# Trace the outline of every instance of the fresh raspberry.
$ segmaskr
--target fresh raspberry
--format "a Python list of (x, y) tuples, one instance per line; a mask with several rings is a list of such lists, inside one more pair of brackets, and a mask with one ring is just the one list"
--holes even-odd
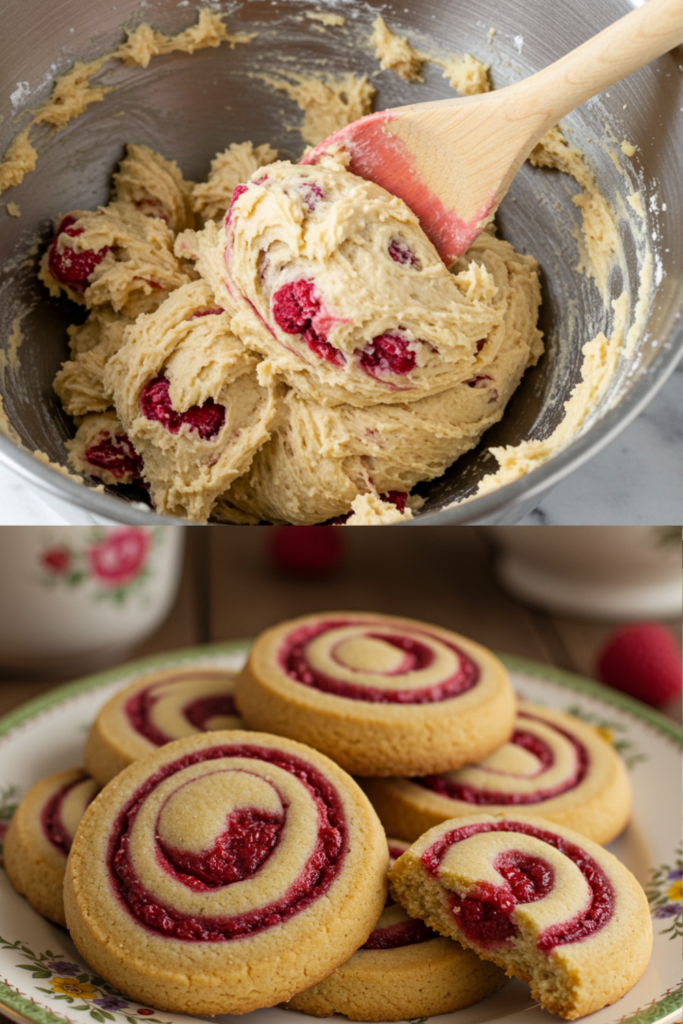
[(209, 440), (218, 434), (225, 422), (225, 408), (209, 397), (201, 406), (195, 405), (182, 414), (173, 409), (169, 394), (170, 383), (166, 378), (160, 375), (146, 385), (141, 395), (140, 404), (141, 412), (147, 419), (160, 422), (170, 433), (177, 434), (183, 424), (188, 424), (191, 430), (196, 430), (202, 440)]
[(410, 266), (416, 269), (421, 269), (421, 262), (417, 256), (404, 241), (394, 238), (390, 243), (388, 247), (388, 253), (393, 260), (401, 265)]
[(319, 298), (316, 294), (313, 280), (301, 279), (282, 286), (274, 293), (272, 301), (272, 311), (275, 321), (284, 332), (293, 334), (302, 332), (310, 325), (311, 321), (320, 311), (321, 304)]
[[(129, 437), (124, 433), (112, 435), (106, 431), (102, 431), (93, 445), (86, 449), (85, 458), (89, 464), (95, 468), (106, 470), (119, 479), (127, 478), (126, 483), (141, 478), (143, 470), (143, 460), (134, 449)], [(98, 476), (97, 471), (91, 475)]]
[(386, 374), (404, 375), (412, 371), (416, 364), (416, 355), (408, 346), (408, 341), (400, 335), (388, 332), (374, 338), (360, 353), (360, 364), (369, 375)]
[(48, 265), (51, 275), (62, 284), (71, 288), (73, 292), (81, 293), (85, 291), (90, 276), (109, 250), (108, 245), (97, 251), (89, 250), (77, 252), (67, 245), (60, 251), (58, 247), (60, 236), (76, 237), (84, 232), (85, 228), (75, 228), (76, 218), (71, 215), (66, 215), (62, 220), (48, 251)]
[(683, 668), (680, 649), (667, 629), (654, 623), (640, 623), (623, 627), (611, 635), (599, 656), (597, 662), (598, 677), (604, 682), (630, 695), (650, 704), (660, 704), (681, 694)]
[(315, 328), (312, 321), (321, 313), (321, 301), (315, 290), (314, 282), (307, 279), (300, 279), (282, 286), (272, 296), (272, 314), (275, 321), (284, 332), (291, 334), (301, 334), (309, 348), (318, 356), (338, 366), (344, 365), (345, 358), (342, 352), (334, 347), (327, 339), (326, 335)]
[(293, 529), (289, 527), (275, 527), (270, 532), (267, 551), (271, 563), (281, 570), (303, 576), (321, 576), (334, 572), (343, 560), (344, 552), (343, 540), (339, 533), (326, 526), (301, 526)]
[(490, 375), (478, 375), (464, 382), (466, 384), (470, 387), (479, 389), (488, 387), (486, 382), (494, 380)]
[(190, 430), (196, 430), (202, 440), (209, 440), (219, 433), (225, 421), (225, 410), (223, 406), (215, 402), (212, 398), (208, 398), (201, 406), (196, 405), (191, 407), (181, 415), (182, 422), (189, 425)]

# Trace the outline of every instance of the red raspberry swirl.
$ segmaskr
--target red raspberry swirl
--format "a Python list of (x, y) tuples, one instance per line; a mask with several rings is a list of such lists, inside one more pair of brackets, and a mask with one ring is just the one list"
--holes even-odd
[[(292, 632), (285, 640), (278, 653), (279, 664), (289, 678), (304, 685), (348, 699), (382, 703), (421, 704), (441, 701), (460, 695), (473, 687), (479, 679), (479, 666), (457, 646), (427, 631), (414, 628), (404, 634), (398, 626), (361, 620), (334, 620), (300, 627)], [(404, 656), (400, 665), (392, 671), (369, 673), (379, 679), (398, 678), (409, 673), (417, 676), (417, 685), (402, 689), (385, 689), (363, 683), (357, 684), (341, 675), (352, 677), (355, 670), (338, 659), (335, 630), (358, 626), (362, 635), (372, 640), (379, 640), (402, 652)], [(330, 633), (330, 659), (338, 663), (341, 671), (338, 678), (316, 668), (309, 660), (308, 649), (311, 642), (325, 633)], [(444, 679), (419, 686), (419, 673), (432, 667), (439, 649), (453, 655), (454, 671)]]
[[(109, 839), (108, 864), (111, 885), (121, 904), (144, 928), (167, 937), (185, 941), (212, 942), (229, 941), (253, 934), (286, 921), (308, 907), (327, 892), (341, 871), (348, 843), (348, 833), (342, 801), (335, 787), (316, 767), (296, 756), (276, 749), (247, 744), (227, 744), (202, 749), (161, 767), (128, 800), (115, 820)], [(163, 905), (139, 878), (130, 853), (130, 841), (137, 817), (146, 801), (165, 780), (191, 766), (216, 761), (216, 772), (224, 771), (220, 764), (221, 758), (238, 758), (271, 764), (291, 774), (309, 794), (317, 812), (317, 835), (303, 869), (283, 893), (266, 905), (232, 916), (205, 916), (184, 914), (174, 907)], [(287, 824), (288, 804), (284, 801), (282, 815), (270, 814), (258, 809), (242, 808), (228, 815), (224, 832), (218, 837), (212, 849), (197, 854), (171, 849), (154, 834), (156, 863), (177, 881), (194, 892), (212, 891), (256, 875), (277, 846), (281, 833)]]
[[(72, 837), (62, 819), (62, 809), (65, 799), (70, 792), (90, 777), (84, 772), (81, 776), (61, 787), (48, 799), (42, 809), (40, 817), (42, 827), (44, 834), (50, 843), (66, 857), (71, 849)], [(84, 802), (83, 812), (94, 797), (97, 792), (92, 792)]]
[(382, 950), (393, 949), (411, 945), (420, 944), (434, 939), (439, 936), (422, 921), (417, 919), (406, 920), (383, 928), (375, 928), (362, 948), (368, 950)]
[[(488, 882), (480, 882), (473, 897), (462, 897), (454, 893), (449, 895), (449, 905), (455, 919), (466, 937), (484, 947), (498, 945), (517, 934), (517, 927), (509, 916), (516, 905), (536, 901), (552, 891), (555, 876), (549, 863), (513, 848), (498, 855), (493, 865), (502, 877), (501, 885), (495, 886)], [(443, 835), (422, 854), (422, 863), (428, 873), (437, 878), (440, 864), (452, 846), (476, 834), (493, 831), (525, 834), (537, 838), (558, 850), (576, 864), (587, 882), (591, 894), (589, 905), (567, 920), (550, 926), (537, 939), (537, 948), (548, 955), (557, 946), (581, 941), (603, 928), (612, 917), (615, 899), (613, 887), (603, 869), (580, 847), (556, 834), (525, 822), (513, 821), (475, 823), (453, 829)]]
[[(541, 722), (547, 728), (553, 730), (569, 742), (574, 749), (575, 757), (573, 768), (560, 783), (553, 786), (543, 786), (544, 773), (555, 764), (554, 750), (544, 740), (523, 728), (517, 728), (508, 742), (528, 750), (537, 760), (539, 766), (536, 776), (539, 782), (539, 788), (531, 793), (501, 791), (491, 788), (476, 787), (460, 780), (457, 772), (441, 775), (432, 775), (411, 779), (414, 783), (447, 798), (481, 806), (504, 805), (530, 805), (555, 797), (576, 787), (585, 779), (589, 766), (589, 753), (578, 739), (555, 724), (525, 712), (518, 712), (518, 718)], [(493, 775), (502, 773), (479, 765)]]
[[(362, 948), (369, 950), (388, 950), (410, 945), (420, 944), (440, 937), (421, 920), (409, 918), (406, 912), (401, 910), (401, 919), (383, 927), (379, 922)], [(389, 842), (390, 868), (396, 861), (408, 848), (410, 844), (406, 843), (397, 844), (394, 840)], [(385, 908), (395, 905), (395, 901), (388, 892), (386, 899)]]
[[(142, 687), (130, 696), (124, 705), (124, 713), (132, 729), (156, 746), (160, 746), (180, 737), (171, 735), (163, 731), (155, 721), (155, 711), (168, 699), (167, 692), (175, 684), (187, 681), (196, 684), (197, 691), (201, 692), (202, 681), (213, 682), (221, 677), (219, 673), (193, 671), (192, 673), (169, 676), (146, 687)], [(210, 720), (218, 716), (239, 716), (231, 693), (203, 697), (197, 696), (182, 706), (182, 714), (198, 731), (205, 731)]]

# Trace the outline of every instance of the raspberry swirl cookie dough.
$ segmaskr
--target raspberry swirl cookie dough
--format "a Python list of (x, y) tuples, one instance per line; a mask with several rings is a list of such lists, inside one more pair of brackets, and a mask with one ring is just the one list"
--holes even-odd
[(91, 775), (103, 786), (131, 763), (169, 742), (198, 732), (243, 728), (243, 723), (237, 712), (233, 695), (235, 674), (228, 671), (189, 666), (170, 669), (146, 675), (112, 697), (100, 711), (87, 737), (85, 752), (85, 764)]
[(510, 738), (514, 722), (514, 697), (505, 667), (489, 650), (453, 632), (413, 620), (377, 614), (350, 612), (330, 612), (302, 617), (271, 628), (257, 638), (246, 665), (236, 680), (235, 697), (239, 712), (250, 727), (268, 730), (303, 741), (326, 753), (348, 771), (363, 776), (420, 775), (449, 770), (484, 757)]
[(357, 177), (332, 156), (314, 167), (279, 161), (272, 147), (242, 142), (216, 155), (207, 182), (186, 182), (177, 165), (144, 145), (130, 144), (113, 180), (111, 202), (95, 211), (72, 209), (56, 222), (56, 234), (41, 262), (40, 279), (52, 296), (62, 295), (89, 315), (69, 328), (70, 355), (55, 378), (54, 388), (77, 429), (66, 445), (71, 467), (99, 485), (137, 487), (158, 512), (194, 521), (315, 523), (339, 519), (354, 525), (390, 523), (412, 518), (424, 499), (409, 493), (418, 482), (437, 478), (499, 419), (526, 369), (536, 364), (544, 349), (536, 319), (541, 298), (537, 262), (488, 231), (454, 266), (446, 268), (407, 206), (378, 186)]
[(235, 190), (218, 250), (213, 255), (211, 282), (221, 300), (240, 311), (238, 322), (250, 345), (267, 358), (260, 373), (281, 378), (303, 396), (326, 405), (349, 404), (360, 407), (423, 398), (483, 372), (498, 350), (497, 338), (488, 343), (490, 334), (501, 322), (500, 310), (478, 301), (446, 267), (408, 206), (379, 186), (352, 174), (335, 160), (327, 158), (312, 167), (279, 162), (259, 170)]
[(478, 808), (493, 813), (518, 808), (572, 828), (598, 843), (607, 844), (627, 825), (630, 809), (630, 786), (624, 766), (614, 749), (594, 728), (569, 715), (549, 709), (523, 703), (519, 706), (515, 729), (509, 741), (481, 762), (451, 772), (412, 779), (365, 779), (363, 785), (387, 831), (413, 841), (434, 825), (448, 819), (470, 814)]
[(65, 925), (63, 897), (63, 884), (68, 856), (77, 827), (86, 809), (99, 790), (99, 784), (80, 767), (55, 773), (35, 784), (21, 802), (9, 826), (4, 842), (3, 853), (4, 867), (13, 886), (40, 914), (61, 925)]
[[(472, 1004), (497, 990), (507, 981), (500, 969), (449, 939), (438, 935), (418, 919), (411, 918), (389, 895), (384, 911), (367, 942), (353, 957), (322, 982), (297, 995), (287, 1003), (287, 1008), (322, 1017), (338, 1012), (353, 1020), (403, 1020), (451, 1012)], [(408, 843), (388, 838), (391, 867), (408, 847)]]
[(387, 848), (383, 830), (367, 798), (348, 775), (320, 753), (280, 737), (235, 730), (206, 733), (175, 741), (129, 766), (108, 785), (83, 818), (72, 847), (65, 883), (65, 917), (74, 942), (91, 967), (124, 993), (161, 1010), (198, 1014), (241, 1013), (280, 1002), (327, 976), (367, 940), (381, 912), (386, 896)]
[(652, 927), (647, 898), (637, 880), (611, 853), (577, 833), (540, 818), (515, 813), (493, 816), (483, 814), (447, 821), (425, 833), (397, 862), (389, 875), (392, 895), (412, 914), (446, 935), (530, 984), (532, 995), (544, 1008), (572, 1020), (615, 1002), (639, 980), (647, 965), (652, 951)]

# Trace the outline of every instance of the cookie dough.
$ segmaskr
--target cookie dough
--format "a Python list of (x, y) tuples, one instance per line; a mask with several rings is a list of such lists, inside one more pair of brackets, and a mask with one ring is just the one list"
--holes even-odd
[(269, 439), (268, 427), (275, 414), (275, 393), (259, 385), (255, 371), (257, 359), (231, 330), (231, 315), (223, 310), (206, 284), (200, 280), (181, 286), (152, 314), (142, 315), (125, 332), (123, 345), (107, 364), (104, 376), (104, 389), (111, 395), (126, 435), (144, 462), (144, 477), (150, 484), (153, 503), (158, 511), (196, 521), (206, 521), (217, 498), (248, 469), (255, 452)]
[(173, 253), (174, 235), (163, 218), (152, 214), (153, 209), (148, 203), (146, 214), (127, 201), (114, 201), (96, 211), (72, 211), (63, 218), (51, 243), (41, 262), (39, 277), (54, 297), (63, 292), (72, 301), (90, 308), (104, 305), (133, 319), (141, 313), (156, 309), (170, 293), (193, 278), (189, 268), (183, 266)]
[(470, 54), (459, 55), (439, 56), (416, 49), (407, 39), (391, 31), (382, 18), (378, 17), (373, 23), (373, 31), (370, 41), (374, 48), (375, 55), (382, 69), (393, 71), (406, 81), (413, 82), (423, 82), (423, 64), (427, 62), (440, 66), (443, 70), (443, 77), (447, 79), (450, 86), (462, 95), (473, 95), (490, 91), (491, 85), (488, 73), (490, 65), (478, 60)]
[(439, 477), (455, 459), (475, 446), (484, 431), (502, 417), (507, 402), (527, 367), (535, 363), (544, 349), (535, 323), (541, 294), (534, 258), (519, 256), (510, 245), (488, 232), (482, 234), (456, 267), (460, 281), (466, 283), (473, 305), (488, 306), (497, 321), (484, 348), (493, 353), (489, 363), (465, 380), (427, 398), (360, 408), (346, 404), (330, 407), (299, 397), (295, 390), (287, 391), (278, 402), (278, 415), (271, 428), (271, 438), (256, 455), (249, 475), (237, 480), (225, 496), (229, 502), (246, 513), (278, 522), (310, 523), (344, 515), (358, 496), (396, 492), (406, 494), (418, 481)]
[(84, 416), (73, 439), (66, 443), (70, 463), (79, 473), (101, 481), (105, 485), (120, 485), (143, 484), (144, 461), (134, 448), (115, 412), (110, 410), (103, 413), (92, 413)]
[(210, 173), (206, 182), (194, 184), (191, 189), (191, 201), (193, 210), (198, 220), (203, 224), (207, 221), (222, 221), (231, 203), (234, 190), (240, 183), (244, 183), (260, 167), (273, 163), (277, 158), (277, 151), (267, 144), (256, 147), (250, 142), (236, 144), (234, 143), (212, 160)]
[(321, 142), (338, 129), (371, 112), (375, 89), (364, 75), (360, 76), (350, 73), (338, 78), (330, 76), (314, 77), (287, 70), (287, 78), (270, 75), (261, 75), (264, 81), (274, 89), (284, 92), (297, 104), (304, 114), (303, 122), (299, 130), (304, 141), (308, 144), (314, 146)]
[[(455, 266), (447, 270), (406, 206), (377, 186), (354, 177), (335, 159), (311, 168), (276, 161), (272, 148), (244, 143), (220, 153), (204, 186), (185, 182), (176, 165), (144, 146), (130, 145), (115, 177), (112, 201), (95, 212), (73, 211), (63, 218), (41, 265), (41, 278), (52, 294), (62, 294), (90, 311), (84, 323), (69, 328), (70, 355), (53, 383), (66, 412), (78, 420), (77, 434), (67, 445), (71, 467), (107, 485), (143, 483), (156, 510), (195, 521), (310, 523), (333, 520), (357, 525), (408, 520), (420, 501), (407, 495), (417, 482), (438, 476), (500, 418), (525, 369), (543, 352), (536, 320), (540, 294), (536, 263), (487, 231)], [(237, 180), (251, 170), (249, 184)], [(192, 229), (195, 215), (205, 226)]]
[(495, 306), (496, 284), (486, 270), (450, 274), (407, 205), (375, 184), (354, 176), (333, 159), (311, 167), (278, 162), (255, 174), (234, 198), (212, 264), (216, 271), (210, 282), (221, 302), (237, 304), (237, 329), (247, 345), (265, 357), (258, 372), (262, 381), (283, 381), (301, 396), (329, 406), (345, 403), (362, 408), (379, 404), (400, 404), (440, 393), (454, 383), (484, 375), (500, 344), (501, 334), (489, 341), (502, 316)]

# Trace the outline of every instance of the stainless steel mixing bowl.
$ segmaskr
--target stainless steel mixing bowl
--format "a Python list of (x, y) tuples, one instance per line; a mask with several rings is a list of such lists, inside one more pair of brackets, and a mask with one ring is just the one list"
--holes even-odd
[[(302, 114), (290, 99), (273, 91), (253, 72), (294, 69), (320, 73), (366, 72), (377, 87), (376, 109), (452, 95), (438, 68), (429, 66), (424, 86), (414, 87), (379, 67), (367, 42), (372, 21), (380, 11), (390, 26), (431, 48), (470, 53), (491, 63), (494, 87), (503, 86), (542, 67), (628, 11), (627, 0), (575, 0), (559, 5), (537, 0), (263, 0), (213, 0), (207, 5), (226, 14), (229, 30), (258, 32), (251, 44), (155, 58), (146, 70), (112, 64), (102, 77), (116, 88), (63, 130), (40, 138), (37, 170), (1, 199), (19, 204), (21, 219), (1, 214), (0, 343), (6, 353), (0, 381), (5, 411), (27, 450), (0, 436), (0, 458), (49, 494), (105, 519), (132, 524), (168, 521), (126, 498), (85, 488), (31, 457), (30, 450), (41, 449), (56, 463), (66, 464), (64, 441), (74, 432), (50, 385), (67, 352), (65, 328), (74, 318), (69, 302), (50, 300), (36, 278), (36, 265), (58, 215), (72, 208), (90, 208), (107, 201), (110, 176), (128, 141), (148, 144), (179, 163), (188, 179), (205, 177), (212, 156), (233, 141), (271, 142), (285, 158), (298, 159), (304, 146), (297, 130)], [(683, 347), (683, 225), (680, 169), (683, 156), (683, 57), (675, 50), (585, 105), (566, 120), (572, 142), (589, 154), (604, 193), (621, 213), (624, 264), (612, 274), (611, 296), (629, 290), (632, 316), (643, 266), (637, 235), (644, 226), (624, 197), (640, 189), (645, 209), (644, 231), (653, 252), (655, 273), (647, 314), (632, 358), (622, 358), (611, 385), (591, 417), (589, 429), (545, 465), (499, 491), (456, 507), (447, 507), (473, 493), (481, 476), (497, 467), (486, 447), (547, 436), (562, 418), (564, 404), (580, 377), (581, 347), (600, 330), (610, 333), (612, 318), (592, 281), (577, 272), (575, 185), (562, 175), (524, 165), (499, 212), (501, 231), (519, 250), (535, 254), (542, 268), (544, 299), (541, 321), (548, 349), (539, 366), (526, 374), (501, 423), (489, 431), (478, 448), (460, 460), (439, 479), (418, 488), (427, 500), (416, 524), (517, 522), (551, 487), (607, 443), (641, 410), (674, 368)], [(195, 21), (196, 7), (187, 0), (120, 0), (116, 3), (33, 0), (4, 0), (0, 9), (0, 152), (23, 123), (21, 114), (48, 97), (53, 79), (76, 59), (91, 58), (115, 47), (123, 38), (122, 27), (144, 20), (173, 33)], [(324, 30), (303, 14), (314, 9), (344, 13), (346, 27)], [(9, 358), (9, 339), (15, 318), (20, 316), (24, 339), (15, 362)], [(624, 137), (639, 146), (633, 161), (622, 155), (619, 145)]]

